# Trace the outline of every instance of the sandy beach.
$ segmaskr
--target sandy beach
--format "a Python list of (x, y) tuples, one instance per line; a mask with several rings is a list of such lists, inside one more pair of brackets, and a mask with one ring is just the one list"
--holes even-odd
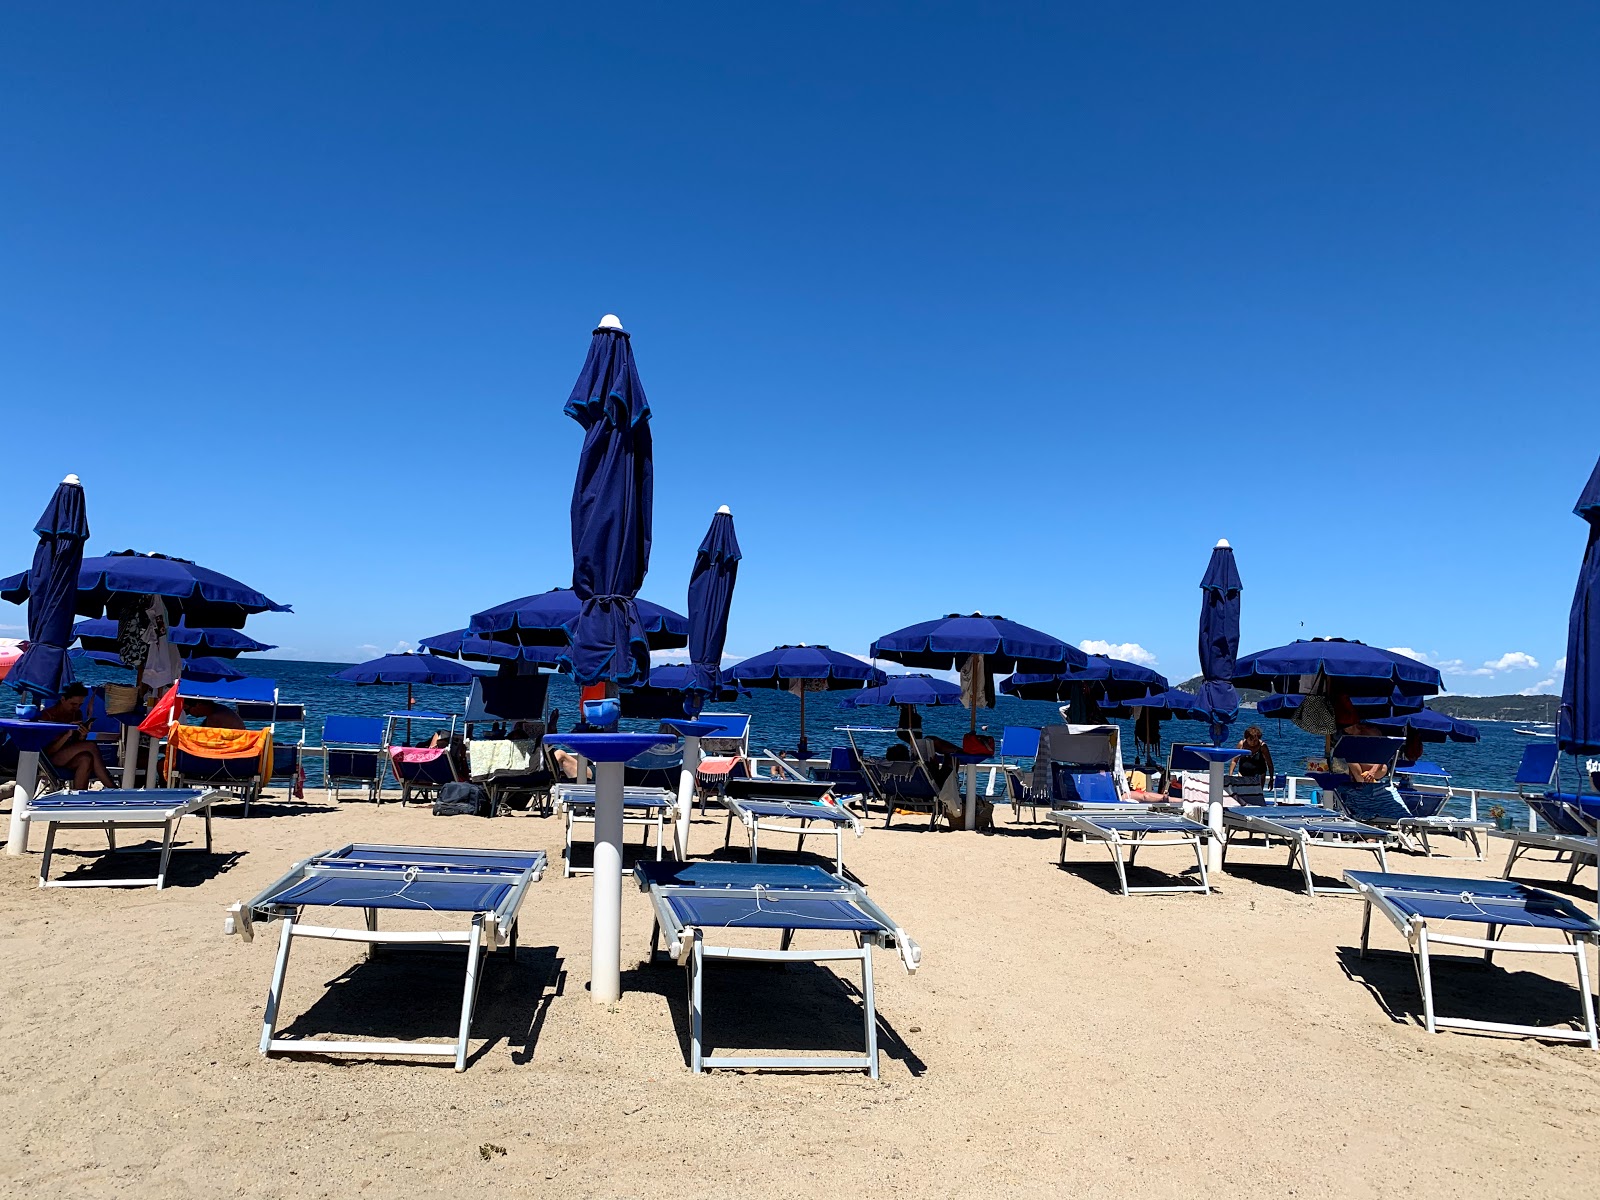
[[(248, 820), (218, 817), (215, 855), (178, 855), (168, 890), (36, 890), (37, 857), (0, 859), (0, 1030), (11, 1051), (0, 1070), (0, 1175), (9, 1193), (58, 1196), (457, 1196), (472, 1188), (515, 1194), (664, 1197), (775, 1194), (1175, 1196), (1591, 1196), (1599, 1178), (1600, 1057), (1582, 1047), (1422, 1031), (1412, 966), (1397, 953), (1357, 959), (1360, 903), (1346, 897), (1304, 898), (1280, 851), (1242, 850), (1215, 895), (1116, 897), (1103, 853), (1077, 846), (1063, 871), (1046, 827), (1005, 826), (993, 836), (875, 827), (847, 848), (847, 864), (924, 947), (923, 968), (909, 978), (890, 953), (876, 956), (884, 1075), (688, 1073), (682, 971), (644, 965), (651, 925), (646, 899), (629, 885), (624, 896), (624, 1000), (610, 1012), (587, 999), (589, 879), (561, 877), (559, 820), (434, 818), (426, 809), (328, 803), (311, 792), (303, 804), (278, 798)], [(526, 906), (515, 964), (500, 956), (485, 977), (468, 1071), (410, 1059), (260, 1058), (255, 1047), (276, 937), (265, 930), (252, 945), (222, 935), (225, 905), (251, 896), (300, 856), (352, 840), (549, 849), (553, 867)], [(299, 943), (289, 977), (282, 1028), (294, 1036), (450, 1038), (459, 1001), (460, 960), (401, 955), (367, 964), (355, 945)], [(829, 971), (730, 967), (708, 981), (708, 1031), (723, 1049), (847, 1049), (860, 1037), (854, 997)], [(1473, 965), (1439, 970), (1442, 1013), (1559, 1022), (1578, 1011), (1568, 966), (1519, 957), (1488, 973)], [(696, 820), (695, 853), (721, 845), (722, 819)], [(1472, 876), (1493, 873), (1504, 854), (1495, 842), (1488, 863), (1431, 864)], [(1565, 869), (1531, 863), (1524, 877), (1558, 881)], [(1367, 856), (1324, 856), (1325, 868), (1368, 865)], [(1427, 860), (1397, 854), (1394, 869), (1423, 873)], [(98, 852), (98, 837), (83, 832), (63, 844)], [(1396, 951), (1400, 940), (1381, 922), (1375, 944)], [(1152, 862), (1182, 866), (1181, 851), (1164, 851)], [(82, 870), (87, 859), (64, 855), (60, 871)]]

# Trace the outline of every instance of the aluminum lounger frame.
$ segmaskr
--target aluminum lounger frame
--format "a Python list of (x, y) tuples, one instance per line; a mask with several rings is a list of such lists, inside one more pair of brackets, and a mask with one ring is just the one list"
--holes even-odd
[(1484, 842), (1479, 835), (1493, 830), (1492, 822), (1463, 817), (1453, 817), (1440, 814), (1435, 816), (1402, 818), (1396, 824), (1397, 831), (1403, 839), (1412, 834), (1417, 838), (1423, 856), (1431, 858), (1462, 858), (1466, 856), (1435, 855), (1429, 840), (1430, 834), (1455, 837), (1471, 844), (1474, 851), (1473, 861), (1484, 862)]
[[(352, 843), (295, 863), (286, 873), (251, 900), (230, 905), (225, 931), (252, 942), (255, 923), (282, 922), (279, 946), (263, 1016), (259, 1053), (356, 1054), (376, 1057), (403, 1056), (453, 1057), (456, 1072), (465, 1071), (470, 1031), (480, 982), (483, 951), (508, 946), (514, 957), (519, 911), (528, 887), (542, 877), (548, 859), (543, 851), (513, 851)], [(381, 944), (462, 946), (467, 950), (465, 982), (455, 1043), (289, 1039), (274, 1037), (292, 942), (297, 937), (366, 943), (369, 960)], [(472, 912), (469, 929), (457, 931), (378, 931), (377, 911), (419, 911), (415, 905), (377, 905), (363, 907), (364, 929), (302, 924), (299, 916), (305, 905), (281, 903), (276, 899), (301, 882), (320, 876), (371, 880), (378, 885), (470, 882), (481, 886), (492, 866), (454, 867), (447, 860), (450, 855), (507, 860), (506, 871), (496, 874), (510, 885), (493, 908)], [(344, 857), (355, 852), (367, 856), (355, 861)]]
[[(1133, 893), (1210, 892), (1204, 847), (1211, 834), (1207, 826), (1178, 815), (1162, 812), (1159, 808), (1129, 803), (1123, 806), (1128, 812), (1106, 808), (1076, 809), (1054, 809), (1047, 813), (1047, 820), (1062, 826), (1058, 864), (1065, 865), (1069, 835), (1075, 832), (1106, 845), (1116, 869), (1122, 895), (1126, 897)], [(1139, 886), (1129, 886), (1126, 869), (1134, 865), (1136, 854), (1143, 847), (1186, 846), (1194, 849), (1199, 875), (1199, 883)]]
[[(183, 817), (198, 812), (203, 814), (205, 830), (204, 850), (208, 853), (212, 850), (212, 805), (228, 797), (228, 793), (216, 788), (138, 790), (110, 789), (94, 792), (57, 792), (37, 799), (28, 805), (29, 823), (44, 826), (44, 841), (38, 875), (39, 887), (117, 887), (154, 885), (159, 890), (164, 889), (176, 830)], [(117, 852), (115, 829), (161, 829), (164, 834), (156, 876), (85, 880), (50, 880), (49, 874), (57, 828), (61, 826), (100, 826), (106, 834), (110, 852)]]
[[(874, 946), (897, 951), (908, 973), (914, 973), (921, 960), (920, 948), (857, 883), (828, 875), (819, 868), (804, 868), (831, 882), (827, 887), (750, 887), (686, 886), (653, 882), (636, 870), (641, 889), (649, 894), (655, 914), (650, 952), (652, 961), (664, 936), (668, 955), (687, 970), (687, 996), (690, 1015), (691, 1070), (698, 1075), (709, 1069), (738, 1068), (793, 1070), (865, 1070), (873, 1080), (879, 1078), (875, 996), (871, 952)], [(861, 968), (865, 1051), (863, 1055), (817, 1057), (705, 1055), (703, 1045), (703, 980), (707, 959), (754, 962), (858, 962)], [(847, 903), (878, 927), (873, 930), (853, 930), (855, 946), (803, 950), (792, 948), (795, 932), (813, 927), (782, 928), (779, 949), (707, 944), (705, 930), (729, 926), (685, 924), (671, 903), (675, 896), (709, 896), (724, 900), (750, 899), (758, 904), (800, 900), (831, 899)]]
[[(653, 826), (655, 833), (655, 859), (661, 860), (664, 853), (664, 839), (667, 817), (676, 811), (676, 797), (665, 789), (625, 786), (623, 826), (633, 825), (642, 828), (641, 846), (649, 845), (649, 831)], [(565, 814), (564, 878), (593, 873), (593, 867), (578, 867), (573, 864), (574, 828), (580, 824), (595, 825), (595, 784), (556, 783), (552, 790), (554, 805)]]
[[(1314, 898), (1320, 894), (1357, 894), (1353, 887), (1316, 887), (1308, 852), (1313, 846), (1322, 849), (1357, 850), (1375, 854), (1382, 872), (1387, 872), (1387, 849), (1390, 842), (1397, 840), (1397, 834), (1342, 816), (1330, 809), (1321, 809), (1315, 814), (1308, 814), (1307, 809), (1315, 806), (1284, 806), (1284, 815), (1275, 817), (1262, 813), (1260, 809), (1224, 808), (1223, 862), (1236, 832), (1262, 834), (1269, 842), (1280, 841), (1290, 845), (1289, 869), (1299, 863), (1308, 895)], [(1315, 834), (1306, 826), (1309, 819), (1323, 826), (1341, 826), (1344, 832)]]
[[(1600, 1049), (1593, 998), (1590, 989), (1584, 942), (1600, 945), (1600, 926), (1568, 899), (1527, 885), (1513, 885), (1518, 896), (1506, 891), (1503, 881), (1417, 877), (1390, 876), (1382, 882), (1367, 872), (1347, 871), (1344, 877), (1365, 900), (1360, 946), (1361, 957), (1368, 954), (1371, 916), (1375, 908), (1389, 918), (1408, 943), (1423, 1000), (1425, 1027), (1431, 1034), (1443, 1029), (1460, 1029), (1583, 1042), (1593, 1049)], [(1495, 952), (1569, 955), (1575, 959), (1584, 1030), (1559, 1027), (1523, 1025), (1436, 1016), (1434, 1003), (1431, 948), (1438, 945), (1482, 949), (1486, 966)], [(1490, 926), (1487, 939), (1441, 933), (1404, 901), (1411, 897), (1439, 900), (1459, 899), (1474, 906), (1524, 903), (1535, 898), (1568, 918), (1565, 926), (1547, 925), (1561, 930), (1567, 943), (1501, 941), (1498, 934), (1508, 926), (1490, 921), (1488, 911), (1479, 917), (1457, 916), (1434, 918), (1441, 920), (1468, 920)], [(1454, 885), (1454, 891), (1437, 885)]]
[(1491, 830), (1491, 836), (1507, 838), (1511, 843), (1501, 877), (1508, 880), (1518, 858), (1530, 850), (1548, 850), (1558, 854), (1571, 854), (1567, 883), (1573, 882), (1579, 870), (1585, 866), (1600, 863), (1596, 838), (1545, 830), (1514, 829), (1509, 831)]
[[(843, 875), (844, 832), (850, 828), (858, 839), (862, 836), (864, 827), (860, 819), (844, 805), (753, 796), (736, 798), (725, 794), (720, 798), (729, 811), (725, 836), (725, 848), (730, 844), (733, 822), (736, 816), (746, 829), (749, 840), (750, 862), (758, 862), (758, 840), (760, 831), (790, 834), (797, 837), (797, 852), (802, 851), (806, 836), (834, 836), (836, 844), (836, 874)], [(811, 828), (812, 822), (823, 822), (824, 828)]]

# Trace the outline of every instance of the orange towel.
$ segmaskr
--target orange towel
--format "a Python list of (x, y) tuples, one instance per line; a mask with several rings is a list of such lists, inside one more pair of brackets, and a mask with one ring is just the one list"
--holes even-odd
[(256, 758), (264, 780), (270, 774), (272, 763), (272, 736), (270, 730), (242, 730), (196, 726), (174, 725), (168, 734), (167, 775), (169, 784), (175, 772), (179, 750), (201, 758), (220, 759)]

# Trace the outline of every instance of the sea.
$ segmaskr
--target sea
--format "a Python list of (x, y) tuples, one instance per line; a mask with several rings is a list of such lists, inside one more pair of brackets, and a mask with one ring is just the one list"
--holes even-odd
[[(406, 709), (406, 690), (403, 686), (355, 685), (329, 677), (349, 664), (242, 656), (234, 662), (245, 674), (276, 680), (281, 699), (305, 705), (306, 723), (280, 723), (279, 737), (297, 741), (303, 729), (307, 743), (318, 743), (325, 717), (337, 714), (379, 716)], [(1519, 726), (1507, 722), (1479, 721), (1480, 742), (1429, 744), (1426, 757), (1446, 770), (1456, 787), (1514, 790), (1512, 781), (1524, 747), (1536, 739), (1514, 732)], [(892, 741), (897, 712), (893, 707), (844, 708), (849, 692), (808, 693), (805, 731), (813, 754), (825, 757), (828, 747), (846, 744), (846, 735), (834, 731), (844, 726), (877, 728), (880, 732), (854, 734), (863, 751), (879, 751)], [(793, 751), (800, 737), (799, 697), (776, 690), (753, 690), (735, 702), (708, 706), (712, 709), (751, 715), (751, 750)], [(1323, 741), (1280, 718), (1257, 718), (1252, 710), (1244, 710), (1231, 730), (1231, 743), (1251, 724), (1261, 725), (1279, 772), (1302, 773), (1308, 759), (1322, 757)], [(1056, 703), (998, 697), (996, 708), (978, 711), (978, 728), (999, 739), (1005, 726), (1041, 726), (1061, 723)], [(924, 732), (957, 741), (968, 731), (969, 713), (962, 707), (922, 708)], [(463, 712), (466, 688), (419, 685), (413, 689), (414, 708), (455, 715)], [(550, 675), (549, 703), (562, 712), (561, 727), (570, 729), (578, 709), (578, 690), (569, 675)], [(1174, 741), (1208, 743), (1207, 726), (1176, 719), (1162, 725), (1163, 749)], [(126, 682), (128, 672), (81, 662), (75, 666), (86, 683)], [(1131, 765), (1134, 747), (1132, 721), (1120, 720), (1125, 758)], [(1514, 801), (1501, 801), (1513, 820), (1524, 823), (1526, 808)], [(1563, 764), (1565, 790), (1576, 788), (1575, 766), (1569, 758)], [(415, 722), (413, 740), (423, 741), (438, 725)], [(308, 761), (308, 783), (320, 783), (318, 759)], [(657, 722), (623, 721), (624, 727), (656, 729)], [(1465, 802), (1452, 802), (1464, 814)]]

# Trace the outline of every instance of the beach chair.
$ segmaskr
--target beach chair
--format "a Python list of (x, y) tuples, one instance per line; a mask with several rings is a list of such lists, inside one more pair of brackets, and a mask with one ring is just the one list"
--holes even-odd
[(257, 799), (271, 774), (273, 763), (272, 731), (177, 725), (168, 731), (165, 762), (167, 787), (186, 788), (198, 785), (226, 790), (242, 800), (244, 816), (248, 817), (251, 802)]
[(341, 715), (330, 715), (325, 719), (322, 739), (324, 781), (326, 793), (337, 802), (344, 785), (364, 789), (373, 803), (379, 800), (384, 762), (383, 752), (384, 718)]
[(729, 811), (725, 836), (725, 849), (731, 842), (731, 831), (736, 818), (744, 827), (748, 835), (751, 863), (758, 861), (758, 845), (760, 832), (794, 834), (797, 838), (796, 853), (803, 851), (806, 836), (833, 835), (836, 844), (835, 857), (836, 873), (843, 875), (844, 833), (851, 830), (858, 839), (863, 834), (863, 825), (853, 812), (831, 799), (831, 784), (824, 782), (745, 778), (729, 780), (723, 800)]
[[(545, 852), (410, 846), (351, 844), (302, 860), (251, 900), (231, 905), (224, 930), (252, 942), (256, 923), (282, 922), (279, 947), (263, 1018), (259, 1050), (264, 1056), (276, 1053), (439, 1056), (453, 1058), (456, 1072), (465, 1071), (472, 1018), (479, 989), (483, 953), (506, 947), (515, 957), (519, 912), (529, 886), (541, 878), (547, 862)], [(369, 959), (384, 944), (463, 946), (466, 951), (466, 974), (455, 1043), (344, 1041), (275, 1037), (290, 950), (296, 937), (367, 943)], [(304, 908), (358, 909), (364, 914), (363, 928), (302, 924)], [(420, 929), (378, 931), (378, 913), (385, 910), (421, 916)], [(438, 914), (470, 921), (466, 929), (438, 930)], [(409, 996), (396, 999), (410, 1008)]]
[[(1506, 880), (1486, 880), (1348, 871), (1344, 878), (1365, 899), (1360, 946), (1362, 958), (1368, 954), (1371, 918), (1374, 908), (1386, 916), (1406, 940), (1412, 956), (1423, 1001), (1425, 1027), (1430, 1034), (1447, 1028), (1585, 1042), (1591, 1049), (1600, 1049), (1584, 945), (1600, 945), (1600, 923), (1566, 897)], [(1576, 963), (1582, 1029), (1512, 1024), (1436, 1016), (1432, 971), (1434, 947), (1456, 946), (1483, 951), (1486, 966), (1496, 952), (1571, 955)], [(1544, 930), (1562, 935), (1563, 943), (1502, 940), (1506, 929)], [(1445, 922), (1488, 926), (1486, 938), (1446, 934), (1437, 927)]]
[(860, 800), (864, 810), (866, 806), (865, 800), (870, 788), (862, 769), (860, 755), (852, 745), (831, 747), (828, 766), (812, 768), (811, 775), (814, 781), (827, 784), (831, 792), (838, 802), (848, 807), (852, 800)]
[(1397, 821), (1397, 831), (1409, 848), (1418, 849), (1426, 857), (1451, 857), (1435, 855), (1429, 835), (1454, 837), (1472, 845), (1475, 861), (1483, 861), (1483, 843), (1479, 835), (1493, 829), (1493, 822), (1446, 815), (1443, 810), (1450, 798), (1448, 773), (1435, 762), (1421, 760), (1406, 766), (1396, 766), (1394, 780), (1401, 802), (1410, 815)]
[(862, 758), (863, 775), (875, 800), (885, 807), (885, 828), (889, 828), (896, 812), (929, 813), (929, 829), (936, 827), (942, 811), (941, 788), (935, 781), (929, 768), (919, 755), (900, 761), (883, 758)]
[[(1116, 869), (1121, 893), (1125, 898), (1133, 893), (1210, 892), (1204, 849), (1212, 834), (1209, 827), (1170, 810), (1164, 806), (1115, 801), (1108, 803), (1050, 809), (1046, 819), (1062, 827), (1058, 863), (1065, 866), (1068, 843), (1073, 835), (1105, 845)], [(1135, 865), (1135, 857), (1141, 848), (1189, 846), (1195, 854), (1199, 882), (1130, 886), (1126, 870)]]
[(292, 795), (298, 798), (303, 795), (305, 746), (303, 728), (298, 742), (280, 742), (275, 739), (273, 747), (273, 759), (268, 784), (283, 784)]
[[(641, 847), (648, 846), (650, 830), (654, 829), (655, 859), (663, 858), (665, 826), (676, 810), (676, 792), (663, 788), (625, 786), (623, 792), (623, 824), (641, 828)], [(552, 789), (555, 808), (565, 814), (564, 877), (593, 873), (593, 866), (576, 866), (574, 861), (575, 828), (580, 825), (593, 826), (596, 822), (596, 784), (590, 783), (557, 782)]]
[[(1042, 732), (1040, 728), (1005, 726), (996, 755), (1000, 762), (1006, 778), (1007, 797), (1013, 812), (1013, 824), (1021, 821), (1021, 807), (1026, 803), (1032, 808), (1031, 819), (1037, 821), (1038, 802), (1030, 795), (1024, 770), (1031, 772), (1032, 761), (1036, 759)], [(1024, 759), (1029, 765), (1024, 767)]]
[(701, 760), (696, 769), (696, 786), (700, 793), (701, 814), (705, 813), (709, 796), (720, 796), (726, 781), (731, 777), (748, 775), (749, 743), (751, 717), (747, 714), (704, 712), (694, 719), (716, 725), (720, 731), (700, 737)]
[(388, 751), (390, 767), (400, 788), (402, 805), (409, 803), (413, 796), (425, 802), (433, 798), (444, 784), (459, 781), (448, 747), (419, 747), (389, 746)]
[[(714, 862), (641, 862), (633, 868), (640, 887), (649, 895), (654, 912), (650, 961), (664, 937), (668, 956), (688, 971), (691, 1070), (698, 1075), (708, 1069), (739, 1068), (794, 1070), (865, 1070), (874, 1080), (879, 1076), (875, 998), (871, 950), (874, 946), (897, 951), (907, 972), (914, 973), (921, 961), (921, 948), (855, 883), (815, 866)], [(856, 962), (860, 964), (865, 1054), (839, 1057), (777, 1057), (706, 1054), (703, 1034), (705, 966), (708, 960), (776, 963), (805, 962)], [(780, 936), (779, 949), (708, 943), (708, 933), (729, 928), (777, 930)], [(829, 934), (827, 946), (804, 950), (795, 945), (796, 935)]]
[(1492, 835), (1507, 838), (1511, 842), (1501, 878), (1509, 879), (1517, 859), (1535, 849), (1553, 852), (1558, 862), (1566, 858), (1570, 864), (1567, 882), (1572, 882), (1583, 865), (1597, 862), (1595, 826), (1583, 811), (1578, 796), (1559, 792), (1559, 748), (1553, 741), (1525, 745), (1514, 780), (1517, 791), (1537, 819), (1544, 822), (1545, 829), (1490, 830)]
[(1269, 843), (1287, 844), (1290, 850), (1287, 868), (1292, 869), (1298, 864), (1302, 872), (1307, 895), (1314, 898), (1320, 894), (1355, 894), (1351, 887), (1317, 887), (1310, 862), (1310, 849), (1356, 851), (1374, 854), (1382, 871), (1387, 872), (1386, 848), (1397, 839), (1397, 833), (1354, 820), (1329, 808), (1313, 805), (1273, 805), (1224, 807), (1223, 811), (1224, 833), (1222, 856), (1225, 867), (1228, 851), (1239, 834), (1260, 835)]
[[(212, 852), (211, 806), (228, 794), (219, 788), (170, 788), (162, 789), (109, 789), (82, 792), (62, 791), (35, 797), (27, 803), (30, 824), (44, 829), (44, 841), (38, 876), (39, 887), (121, 887), (154, 885), (157, 890), (164, 890), (176, 832), (183, 817), (199, 812), (203, 816), (205, 832), (204, 851)], [(155, 876), (102, 879), (50, 880), (50, 869), (59, 827), (96, 826), (105, 832), (110, 854), (117, 854), (117, 830), (161, 829), (162, 838), (159, 862)]]

